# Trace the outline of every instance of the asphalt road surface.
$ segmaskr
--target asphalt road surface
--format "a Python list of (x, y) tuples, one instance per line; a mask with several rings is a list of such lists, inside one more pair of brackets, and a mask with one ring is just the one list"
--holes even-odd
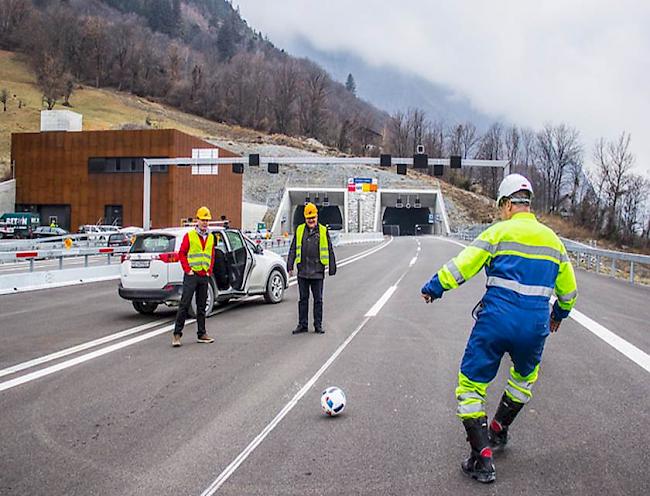
[[(650, 443), (650, 386), (647, 354), (650, 350), (650, 289), (579, 271), (579, 313), (592, 321), (592, 330), (570, 318), (547, 341), (539, 382), (534, 386), (534, 398), (513, 424), (508, 452), (496, 458), (497, 482), (485, 487), (463, 476), (458, 465), (469, 450), (461, 423), (456, 419), (454, 393), (459, 363), (473, 322), (469, 313), (484, 291), (483, 274), (428, 306), (420, 299), (419, 290), (432, 273), (462, 248), (452, 241), (425, 237), (396, 239), (382, 244), (338, 248), (337, 259), (342, 263), (337, 276), (325, 280), (325, 334), (291, 335), (297, 319), (297, 287), (293, 284), (279, 305), (267, 305), (259, 297), (221, 307), (207, 322), (208, 332), (217, 340), (211, 345), (195, 343), (196, 324), (187, 325), (182, 348), (170, 347), (172, 310), (161, 308), (151, 317), (140, 316), (116, 294), (116, 281), (0, 297), (0, 494), (26, 495), (322, 495), (606, 494), (610, 496), (648, 494), (648, 447)], [(321, 413), (320, 392), (330, 384), (343, 388), (349, 401), (343, 415), (330, 419)], [(492, 414), (504, 387), (508, 364), (507, 356), (489, 393), (489, 410)]]

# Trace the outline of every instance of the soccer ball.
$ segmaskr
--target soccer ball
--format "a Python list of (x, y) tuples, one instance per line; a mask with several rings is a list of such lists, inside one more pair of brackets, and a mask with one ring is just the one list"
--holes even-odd
[(321, 396), (321, 404), (324, 413), (330, 416), (335, 416), (340, 414), (344, 409), (346, 405), (346, 398), (344, 392), (338, 387), (333, 386), (325, 389)]

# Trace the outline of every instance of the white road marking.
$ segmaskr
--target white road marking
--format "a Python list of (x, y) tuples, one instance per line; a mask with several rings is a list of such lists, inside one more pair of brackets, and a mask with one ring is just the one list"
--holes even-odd
[(170, 322), (168, 318), (155, 321), (140, 325), (129, 329), (68, 348), (41, 357), (17, 364), (13, 366), (0, 370), (0, 377), (11, 374), (60, 358), (97, 346), (152, 328), (165, 323)]
[(352, 340), (379, 311), (384, 305), (396, 290), (399, 283), (407, 273), (405, 272), (400, 277), (396, 283), (387, 290), (366, 314), (363, 321), (337, 349), (323, 365), (280, 411), (274, 418), (251, 442), (222, 472), (201, 494), (201, 496), (213, 496), (218, 490), (248, 457), (295, 406), (298, 402), (309, 390), (342, 352)]
[[(650, 373), (650, 356), (635, 346), (581, 312), (574, 308), (568, 316), (615, 349), (620, 352), (641, 367)], [(436, 239), (456, 244), (465, 247), (466, 245), (456, 241), (444, 238), (436, 237)]]
[(393, 294), (397, 288), (397, 284), (393, 286), (389, 287), (386, 291), (381, 297), (365, 315), (365, 317), (374, 317), (378, 314), (381, 309)]
[[(26, 383), (79, 364), (104, 355), (161, 334), (168, 332), (174, 328), (174, 323), (156, 330), (100, 349), (80, 356), (22, 376), (11, 380), (0, 383), (0, 392)], [(186, 321), (186, 324), (190, 324), (196, 321), (194, 319)]]
[[(104, 355), (123, 348), (157, 336), (174, 328), (173, 324), (156, 330), (89, 353), (25, 375), (0, 383), (0, 392), (26, 383)], [(160, 324), (168, 319), (146, 324), (79, 345), (0, 370), (0, 377), (20, 371), (74, 353), (115, 340)], [(343, 260), (339, 267), (355, 262), (375, 253), (392, 242), (392, 237), (389, 241)], [(260, 298), (260, 296), (252, 296), (241, 300), (227, 307), (218, 310), (213, 314), (218, 314), (236, 307), (247, 301)], [(297, 284), (296, 277), (290, 279), (289, 286)], [(186, 320), (186, 325), (194, 323), (196, 319)]]
[(649, 355), (611, 331), (574, 308), (571, 312), (569, 316), (588, 330), (641, 367), (650, 373), (650, 355)]
[(416, 256), (412, 258), (409, 264), (409, 267), (412, 267), (416, 262), (418, 257)]

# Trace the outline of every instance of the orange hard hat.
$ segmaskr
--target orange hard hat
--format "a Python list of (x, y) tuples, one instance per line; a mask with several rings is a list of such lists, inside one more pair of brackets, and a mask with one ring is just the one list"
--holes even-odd
[(200, 220), (212, 220), (211, 212), (210, 211), (207, 207), (203, 206), (198, 209), (196, 213), (196, 217)]
[(318, 213), (317, 207), (313, 203), (309, 202), (305, 205), (304, 210), (304, 215), (305, 219), (313, 218), (317, 217)]

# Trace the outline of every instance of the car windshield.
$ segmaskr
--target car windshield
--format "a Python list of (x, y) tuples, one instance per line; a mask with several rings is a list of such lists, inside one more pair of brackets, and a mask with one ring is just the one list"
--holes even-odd
[(157, 234), (148, 234), (137, 236), (130, 250), (131, 253), (158, 253), (173, 252), (175, 247), (175, 237), (172, 235), (168, 235), (156, 233)]

